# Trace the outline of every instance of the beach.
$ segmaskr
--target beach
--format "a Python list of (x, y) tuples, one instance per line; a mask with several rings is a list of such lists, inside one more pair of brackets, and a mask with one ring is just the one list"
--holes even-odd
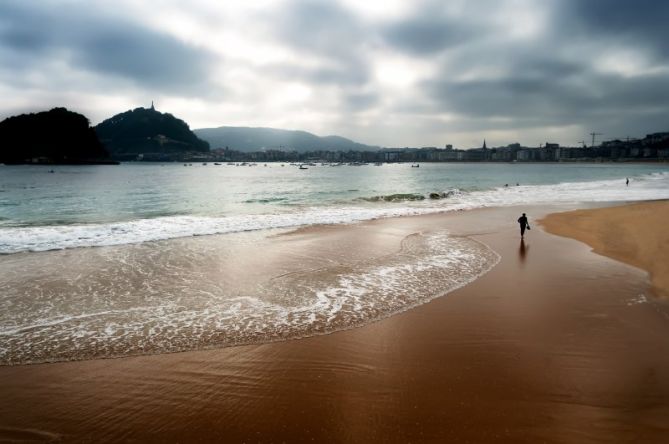
[(669, 218), (669, 204), (666, 200), (656, 202), (644, 202), (631, 205), (609, 207), (596, 212), (582, 211), (575, 211), (553, 214), (542, 221), (543, 225), (550, 231), (557, 234), (574, 238), (586, 243), (592, 247), (594, 251), (648, 271), (650, 275), (654, 293), (659, 297), (669, 298), (669, 234), (666, 229), (666, 222)]
[[(315, 226), (271, 238), (274, 250), (307, 260), (310, 254), (324, 263), (337, 260), (335, 244), (362, 256), (382, 256), (397, 248), (407, 235), (439, 229), (480, 242), (499, 254), (499, 263), (475, 281), (407, 311), (356, 328), (300, 339), (179, 353), (0, 367), (0, 440), (84, 442), (553, 442), (666, 442), (669, 435), (669, 307), (661, 296), (662, 280), (650, 282), (643, 263), (628, 260), (634, 267), (593, 252), (588, 244), (542, 231), (538, 218), (553, 232), (578, 237), (560, 213), (542, 220), (546, 215), (575, 209), (567, 205), (499, 208), (369, 221), (351, 225)], [(579, 228), (591, 234), (608, 232), (611, 208), (585, 209), (589, 225)], [(522, 244), (515, 219), (526, 211), (533, 227)], [(626, 229), (636, 221), (625, 216), (640, 210), (628, 204), (614, 210), (621, 215), (617, 225)], [(661, 224), (647, 223), (642, 231), (646, 239), (663, 239)], [(617, 246), (628, 258), (640, 240), (635, 236)], [(666, 210), (666, 202), (645, 203), (650, 214)]]

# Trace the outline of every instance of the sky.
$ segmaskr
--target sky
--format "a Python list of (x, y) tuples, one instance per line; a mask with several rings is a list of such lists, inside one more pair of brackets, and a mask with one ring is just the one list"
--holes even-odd
[(669, 2), (652, 0), (245, 0), (151, 0), (0, 0), (0, 118), (62, 106), (86, 115), (93, 125), (118, 113), (151, 104), (186, 121), (191, 127), (250, 126), (306, 130), (322, 136), (336, 134), (367, 144), (391, 147), (452, 146), (459, 148), (505, 145), (516, 142), (530, 147), (549, 142), (570, 146), (591, 142), (590, 132), (598, 132), (596, 142), (669, 130)]

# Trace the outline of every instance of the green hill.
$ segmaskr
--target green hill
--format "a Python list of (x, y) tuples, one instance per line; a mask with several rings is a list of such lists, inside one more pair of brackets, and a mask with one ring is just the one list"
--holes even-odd
[(110, 163), (109, 154), (103, 147), (86, 117), (82, 115), (63, 108), (55, 108), (48, 111), (12, 116), (0, 122), (0, 163), (15, 164), (29, 163), (52, 164), (67, 164)]
[(114, 116), (102, 122), (94, 128), (98, 136), (113, 157), (121, 158), (128, 155), (147, 154), (171, 154), (187, 152), (209, 152), (209, 144), (196, 136), (185, 122), (168, 113), (162, 113), (157, 111), (152, 107), (148, 109), (140, 107)]

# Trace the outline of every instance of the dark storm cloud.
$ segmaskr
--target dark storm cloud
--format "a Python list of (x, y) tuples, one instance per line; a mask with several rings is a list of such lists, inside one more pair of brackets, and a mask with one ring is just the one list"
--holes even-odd
[(570, 76), (534, 76), (517, 73), (513, 76), (489, 80), (455, 81), (441, 80), (431, 81), (426, 86), (437, 106), (466, 116), (488, 118), (494, 117), (511, 118), (515, 121), (533, 122), (539, 125), (563, 125), (580, 122), (590, 123), (596, 119), (612, 115), (632, 115), (666, 109), (669, 102), (669, 78), (665, 75), (646, 75), (629, 78), (616, 75), (591, 72)]
[(355, 54), (357, 45), (362, 41), (361, 36), (366, 32), (355, 16), (334, 2), (322, 2), (310, 0), (297, 0), (289, 3), (278, 12), (273, 21), (277, 35), (292, 46), (320, 55), (325, 54), (344, 56)]
[(485, 39), (496, 32), (497, 26), (491, 25), (490, 21), (502, 7), (504, 2), (497, 0), (478, 0), (474, 2), (445, 2), (441, 0), (416, 0), (412, 11), (406, 16), (385, 24), (379, 32), (386, 43), (401, 51), (418, 56), (433, 56), (441, 52)]
[(76, 58), (81, 64), (95, 71), (105, 73), (114, 73), (148, 85), (190, 89), (195, 85), (206, 82), (206, 71), (207, 67), (205, 54), (181, 44), (166, 36), (152, 33), (127, 25), (100, 29), (80, 45)]
[[(458, 81), (457, 75), (442, 75), (423, 84), (425, 92), (438, 109), (471, 117), (511, 117), (520, 118), (525, 117), (545, 121), (554, 119), (559, 115), (570, 116), (573, 110), (584, 106), (593, 92), (584, 81), (588, 67), (572, 61), (553, 59), (541, 54), (532, 47), (512, 51), (504, 47), (496, 47), (497, 54), (487, 59), (493, 63), (481, 69), (481, 77)], [(448, 65), (454, 65), (462, 69), (470, 68), (478, 63), (469, 53), (463, 53), (449, 61)], [(487, 69), (492, 72), (488, 76)], [(475, 54), (480, 57), (480, 51)]]
[(428, 56), (464, 44), (469, 44), (473, 40), (484, 35), (486, 30), (478, 24), (475, 20), (459, 18), (445, 13), (443, 3), (434, 1), (421, 2), (412, 14), (387, 24), (381, 30), (381, 34), (386, 43), (402, 51), (419, 56)]
[[(530, 38), (514, 39), (496, 29), (487, 39), (480, 36), (462, 41), (454, 38), (444, 44), (414, 49), (413, 54), (436, 52), (441, 48), (449, 48), (448, 57), (439, 59), (440, 67), (434, 76), (420, 85), (423, 96), (432, 113), (447, 113), (453, 116), (460, 130), (502, 130), (568, 126), (597, 129), (609, 133), (666, 130), (669, 107), (669, 78), (666, 58), (669, 39), (666, 23), (669, 10), (669, 4), (656, 6), (652, 1), (633, 2), (593, 0), (555, 2), (539, 32)], [(619, 50), (622, 58), (626, 54), (642, 54), (639, 60), (615, 60)], [(403, 44), (395, 44), (404, 51), (411, 39), (406, 37)], [(601, 55), (606, 55), (609, 66), (602, 66)]]
[(175, 93), (195, 90), (206, 81), (206, 71), (211, 59), (206, 52), (186, 45), (167, 35), (144, 28), (121, 17), (109, 17), (84, 7), (71, 4), (52, 7), (45, 5), (39, 8), (25, 6), (27, 2), (9, 2), (0, 3), (0, 48), (6, 52), (18, 54), (23, 61), (32, 60), (32, 69), (38, 69), (52, 58), (67, 60), (73, 69), (82, 69), (106, 76), (111, 75), (123, 77), (150, 89), (173, 88)]
[(420, 55), (427, 55), (438, 52), (463, 43), (469, 39), (473, 38), (476, 34), (473, 29), (450, 21), (445, 21), (432, 17), (420, 17), (390, 25), (383, 32), (385, 39), (392, 45), (403, 50)]
[(657, 74), (630, 77), (592, 72), (583, 72), (570, 77), (536, 77), (519, 75), (493, 80), (480, 80), (460, 82), (443, 80), (432, 82), (428, 87), (439, 110), (450, 110), (459, 117), (455, 122), (441, 126), (444, 130), (477, 132), (518, 130), (522, 133), (539, 128), (554, 127), (571, 127), (581, 128), (580, 135), (571, 136), (574, 140), (562, 140), (562, 144), (574, 144), (591, 131), (603, 132), (605, 139), (620, 138), (628, 136), (638, 137), (648, 133), (666, 130), (669, 98), (669, 76)]
[(347, 83), (351, 78), (363, 84), (369, 77), (369, 66), (363, 55), (364, 46), (369, 43), (368, 39), (372, 32), (364, 27), (357, 17), (334, 2), (324, 2), (305, 0), (291, 1), (271, 18), (273, 28), (272, 32), (277, 39), (302, 54), (305, 58), (314, 57), (324, 61), (325, 68), (319, 68), (312, 70), (301, 70), (301, 72), (317, 82), (334, 83)]
[(653, 0), (570, 0), (561, 4), (562, 23), (569, 29), (579, 31), (585, 34), (603, 37), (614, 40), (624, 41), (637, 46), (650, 47), (663, 57), (669, 57), (669, 2)]
[(47, 46), (47, 42), (43, 35), (37, 33), (30, 29), (26, 29), (19, 26), (20, 21), (17, 17), (7, 13), (7, 8), (0, 4), (0, 43), (7, 47), (17, 51), (38, 52)]

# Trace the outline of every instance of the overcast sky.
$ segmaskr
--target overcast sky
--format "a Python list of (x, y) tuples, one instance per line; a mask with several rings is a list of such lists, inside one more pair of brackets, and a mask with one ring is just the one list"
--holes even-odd
[(157, 109), (181, 117), (193, 128), (222, 126), (259, 126), (306, 130), (321, 135), (338, 134), (364, 143), (387, 146), (442, 146), (449, 143), (461, 149), (480, 146), (484, 137), (490, 147), (516, 142), (531, 146), (548, 141), (571, 146), (590, 139), (589, 132), (605, 133), (600, 138), (643, 137), (646, 133), (669, 130), (669, 2), (653, 0), (329, 0), (248, 0), (243, 2), (210, 0), (113, 0), (0, 0), (0, 117), (63, 106), (86, 115), (93, 124), (120, 112), (155, 102)]

